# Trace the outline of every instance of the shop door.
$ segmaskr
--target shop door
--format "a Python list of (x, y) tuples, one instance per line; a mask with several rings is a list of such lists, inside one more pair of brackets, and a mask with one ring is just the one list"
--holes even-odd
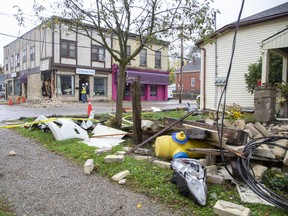
[(83, 75), (79, 76), (79, 101), (81, 101), (81, 98), (82, 84), (86, 85), (84, 84), (88, 83), (89, 85), (89, 76), (87, 75)]

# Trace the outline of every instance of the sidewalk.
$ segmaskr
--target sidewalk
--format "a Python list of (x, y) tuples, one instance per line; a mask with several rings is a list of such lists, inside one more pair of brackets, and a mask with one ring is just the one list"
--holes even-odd
[[(16, 120), (22, 117), (33, 117), (37, 118), (40, 115), (48, 116), (75, 115), (87, 115), (87, 110), (88, 104), (80, 102), (72, 102), (60, 104), (62, 105), (58, 107), (43, 105), (32, 104), (28, 102), (10, 106), (8, 105), (0, 105), (0, 121)], [(171, 109), (184, 108), (188, 102), (192, 105), (196, 105), (196, 101), (182, 101), (180, 105), (178, 100), (170, 100), (168, 101), (142, 101), (141, 104), (142, 109), (151, 109), (151, 107), (156, 107), (164, 110)], [(92, 102), (92, 107), (95, 114), (100, 113), (115, 113), (116, 109), (116, 102)], [(132, 108), (132, 102), (130, 101), (123, 101), (123, 108)]]

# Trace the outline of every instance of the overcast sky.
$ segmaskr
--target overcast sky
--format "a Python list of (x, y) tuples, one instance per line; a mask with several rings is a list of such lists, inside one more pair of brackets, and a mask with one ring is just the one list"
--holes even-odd
[[(34, 0), (0, 0), (0, 38), (0, 64), (3, 65), (3, 47), (16, 39), (7, 35), (16, 36), (14, 37), (20, 36), (34, 27), (35, 27), (33, 20), (33, 13), (32, 8)], [(238, 16), (242, 0), (214, 0), (212, 6), (219, 9), (221, 13), (218, 15), (216, 23), (217, 23), (217, 28), (220, 28), (229, 23), (236, 21)], [(287, 2), (287, 0), (246, 0), (245, 3), (241, 18), (243, 18), (276, 6)], [(13, 8), (13, 6), (18, 5), (29, 18), (25, 21), (27, 28), (20, 27), (17, 25), (17, 21), (13, 14), (17, 13), (16, 12), (16, 8)], [(54, 0), (46, 0), (46, 2), (52, 1)]]

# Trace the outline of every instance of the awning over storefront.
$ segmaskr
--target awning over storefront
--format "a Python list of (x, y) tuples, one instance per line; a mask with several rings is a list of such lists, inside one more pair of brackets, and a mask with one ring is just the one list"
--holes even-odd
[(22, 83), (27, 83), (27, 73), (21, 73), (19, 79), (21, 84)]
[(164, 85), (168, 85), (169, 83), (169, 75), (167, 74), (162, 74), (154, 72), (148, 73), (149, 72), (135, 71), (125, 71), (127, 72), (126, 81), (128, 83), (132, 83), (133, 81), (134, 80), (138, 78), (136, 77), (140, 77), (140, 83), (143, 84), (153, 84)]

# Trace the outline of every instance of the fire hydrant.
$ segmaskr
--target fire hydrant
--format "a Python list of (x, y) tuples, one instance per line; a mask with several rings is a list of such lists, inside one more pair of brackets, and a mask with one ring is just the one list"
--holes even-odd
[(155, 153), (157, 157), (159, 157), (169, 159), (174, 158), (172, 159), (181, 158), (199, 158), (203, 157), (203, 154), (195, 153), (187, 150), (187, 149), (200, 148), (208, 148), (211, 146), (204, 140), (188, 140), (184, 132), (182, 131), (180, 132), (176, 132), (171, 135), (173, 136), (167, 135), (161, 136), (156, 138), (155, 145)]

